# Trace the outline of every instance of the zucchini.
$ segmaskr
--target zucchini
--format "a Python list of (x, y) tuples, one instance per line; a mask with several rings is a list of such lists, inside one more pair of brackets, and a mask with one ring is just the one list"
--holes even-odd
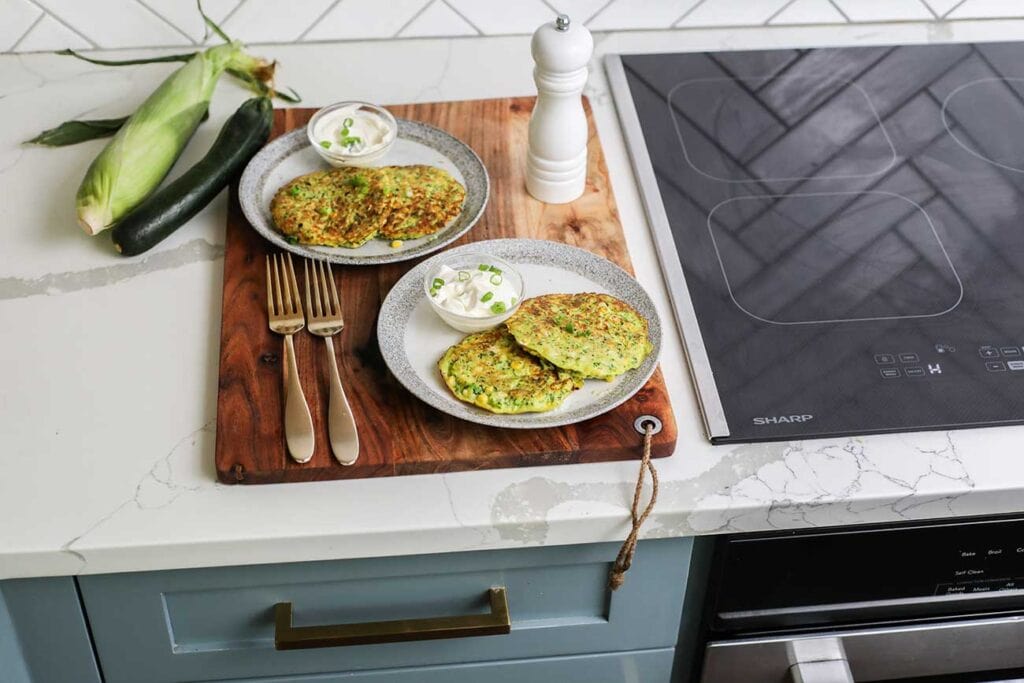
[(157, 244), (194, 216), (225, 188), (232, 179), (267, 141), (272, 125), (272, 103), (268, 97), (256, 97), (245, 101), (224, 125), (210, 149), (204, 157), (175, 180), (151, 195), (121, 220), (112, 231), (112, 240), (118, 252), (126, 256), (141, 254)]

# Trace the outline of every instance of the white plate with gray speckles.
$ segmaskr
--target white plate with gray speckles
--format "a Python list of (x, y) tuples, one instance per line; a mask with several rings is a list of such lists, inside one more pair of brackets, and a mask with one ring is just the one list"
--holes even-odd
[(467, 145), (444, 131), (424, 123), (397, 118), (398, 136), (392, 148), (373, 165), (431, 165), (446, 171), (466, 187), (466, 198), (460, 214), (443, 229), (432, 236), (404, 241), (400, 247), (394, 248), (386, 240), (374, 239), (355, 249), (291, 244), (275, 229), (270, 210), (271, 200), (279, 188), (296, 176), (331, 168), (311, 147), (304, 127), (282, 135), (265, 146), (248, 164), (240, 179), (238, 194), (243, 213), (259, 234), (279, 248), (302, 256), (351, 265), (373, 265), (415, 259), (436, 251), (457, 239), (474, 226), (481, 216), (489, 196), (489, 177), (481, 160)]
[[(381, 353), (391, 372), (415, 396), (439, 410), (467, 421), (504, 428), (544, 428), (576, 423), (601, 415), (628, 400), (646, 384), (656, 367), (662, 344), (661, 322), (649, 295), (634, 278), (613, 263), (586, 250), (551, 241), (522, 239), (501, 239), (472, 243), (437, 254), (414, 267), (394, 285), (382, 304), (377, 329)], [(446, 325), (431, 308), (423, 289), (423, 282), (428, 272), (460, 254), (476, 252), (493, 255), (513, 263), (524, 277), (526, 298), (544, 294), (594, 292), (610, 294), (633, 306), (648, 322), (652, 351), (641, 366), (611, 381), (587, 380), (583, 388), (573, 392), (558, 408), (547, 412), (509, 415), (495, 414), (456, 399), (442, 380), (437, 363), (445, 350), (466, 336)]]

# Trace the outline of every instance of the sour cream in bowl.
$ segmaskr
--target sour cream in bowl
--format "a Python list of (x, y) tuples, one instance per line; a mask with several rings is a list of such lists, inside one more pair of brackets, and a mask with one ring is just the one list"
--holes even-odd
[(364, 102), (353, 101), (334, 104), (323, 108), (316, 112), (307, 125), (307, 136), (314, 149), (332, 166), (365, 166), (383, 156), (397, 139), (397, 123), (392, 114), (382, 107)]
[(443, 321), (455, 329), (464, 332), (477, 332), (492, 328), (508, 319), (518, 308), (524, 298), (525, 285), (521, 275), (513, 265), (501, 259), (483, 254), (470, 253), (462, 255), (456, 260), (442, 265), (428, 274), (424, 282), (424, 289), (433, 309)]

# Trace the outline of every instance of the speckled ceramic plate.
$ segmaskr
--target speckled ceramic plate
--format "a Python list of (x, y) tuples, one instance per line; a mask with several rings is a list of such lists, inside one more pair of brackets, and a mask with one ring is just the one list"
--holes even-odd
[(288, 181), (298, 176), (330, 167), (309, 144), (305, 127), (291, 131), (268, 144), (248, 164), (239, 182), (239, 200), (245, 216), (259, 234), (281, 249), (303, 256), (325, 259), (338, 264), (369, 265), (394, 262), (417, 258), (441, 249), (471, 229), (483, 212), (489, 193), (489, 178), (484, 165), (472, 149), (443, 130), (420, 122), (398, 119), (398, 136), (392, 148), (374, 166), (420, 164), (433, 166), (446, 170), (466, 187), (467, 195), (460, 215), (435, 235), (404, 241), (401, 247), (393, 248), (387, 240), (375, 239), (355, 249), (290, 244), (275, 230), (269, 204), (277, 190)]
[[(391, 372), (413, 394), (433, 407), (461, 419), (492, 426), (510, 428), (545, 428), (580, 422), (604, 413), (623, 403), (643, 387), (654, 371), (660, 353), (662, 338), (661, 322), (650, 297), (634, 278), (614, 264), (585, 250), (550, 241), (521, 239), (501, 239), (471, 243), (436, 255), (413, 268), (396, 283), (383, 302), (378, 321), (378, 337), (381, 353)], [(436, 364), (444, 351), (467, 335), (449, 327), (436, 315), (424, 293), (423, 282), (428, 272), (460, 254), (475, 252), (492, 254), (516, 265), (525, 280), (525, 298), (543, 294), (593, 292), (610, 294), (630, 304), (648, 320), (653, 350), (641, 366), (611, 381), (587, 380), (584, 387), (574, 392), (556, 409), (548, 412), (511, 415), (494, 414), (456, 399), (442, 380)]]

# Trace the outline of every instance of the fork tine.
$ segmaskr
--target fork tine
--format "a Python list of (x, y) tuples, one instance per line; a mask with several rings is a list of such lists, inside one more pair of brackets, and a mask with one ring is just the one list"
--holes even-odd
[(305, 298), (307, 313), (307, 317), (311, 320), (316, 316), (313, 307), (313, 301), (311, 296), (310, 283), (309, 258), (303, 258), (304, 279), (305, 289)]
[(340, 319), (341, 317), (341, 311), (339, 298), (330, 262), (327, 262), (327, 272), (333, 298), (334, 308), (334, 315)]
[(320, 261), (319, 264), (320, 274), (319, 283), (322, 290), (324, 307), (323, 308), (325, 317), (332, 315), (331, 306), (331, 302), (328, 287), (325, 261)]
[(281, 266), (286, 312), (290, 314), (294, 314), (294, 309), (292, 299), (291, 286), (286, 260), (284, 254), (281, 257)]
[(277, 306), (277, 314), (280, 315), (285, 311), (282, 300), (281, 284), (281, 280), (278, 255), (274, 253), (274, 290)]
[(272, 294), (273, 288), (271, 277), (270, 260), (271, 258), (269, 254), (266, 257), (266, 276), (267, 298), (268, 313), (271, 318), (275, 315), (274, 303)]
[(324, 309), (321, 303), (320, 286), (320, 276), (318, 268), (319, 261), (313, 259), (312, 267), (314, 278), (313, 288), (316, 306), (317, 316), (322, 316)]
[(288, 264), (288, 268), (290, 276), (290, 284), (294, 298), (294, 303), (293, 312), (297, 315), (302, 315), (301, 299), (298, 286), (297, 279), (293, 263), (292, 255), (289, 253), (287, 256)]

